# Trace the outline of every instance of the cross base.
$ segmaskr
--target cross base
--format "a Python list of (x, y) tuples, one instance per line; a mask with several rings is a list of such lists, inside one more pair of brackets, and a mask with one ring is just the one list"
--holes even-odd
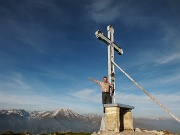
[[(116, 103), (114, 104), (104, 104), (105, 110), (105, 114), (102, 120), (104, 120), (104, 127), (103, 129), (101, 128), (102, 132), (104, 130), (108, 131), (112, 131), (119, 132), (124, 130), (128, 130), (132, 131), (134, 130), (133, 125), (133, 119), (131, 110), (135, 108), (132, 106), (121, 104)], [(102, 127), (103, 122), (101, 122), (101, 127)]]

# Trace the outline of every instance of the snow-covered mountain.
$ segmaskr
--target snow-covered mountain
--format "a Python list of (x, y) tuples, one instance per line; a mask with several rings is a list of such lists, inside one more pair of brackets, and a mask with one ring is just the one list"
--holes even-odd
[(62, 108), (62, 109), (54, 111), (53, 111), (51, 115), (54, 117), (61, 118), (75, 119), (78, 118), (78, 119), (82, 117), (82, 116), (75, 112), (73, 112), (73, 111), (66, 108)]
[(66, 108), (61, 108), (63, 109), (59, 109), (54, 111), (35, 111), (30, 113), (30, 117), (33, 118), (54, 118), (69, 119), (69, 120), (76, 119), (83, 119), (84, 117), (84, 116), (77, 113), (71, 110)]
[[(38, 111), (28, 112), (24, 110), (20, 109), (6, 110), (0, 110), (0, 132), (10, 131), (19, 132), (23, 131), (27, 131), (33, 134), (44, 133), (48, 133), (62, 131), (67, 132), (65, 131), (82, 132), (91, 132), (98, 131), (100, 127), (101, 117), (103, 117), (96, 114), (87, 114), (81, 115), (73, 111), (66, 108), (62, 108), (54, 111)], [(142, 118), (137, 117), (139, 118), (134, 118), (134, 128), (138, 127), (139, 128), (143, 128), (151, 130), (165, 130), (165, 129), (173, 133), (180, 133), (179, 125), (176, 121), (172, 119), (158, 118), (152, 118), (140, 117)]]
[(22, 116), (30, 118), (41, 118), (39, 119), (46, 118), (58, 118), (71, 120), (76, 119), (84, 119), (88, 118), (89, 119), (93, 118), (102, 117), (96, 114), (85, 114), (81, 115), (67, 108), (61, 108), (63, 109), (59, 109), (54, 111), (36, 111), (28, 112), (22, 109), (18, 109), (6, 110), (0, 110), (0, 115), (3, 115)]
[(34, 112), (30, 112), (30, 117), (33, 118), (39, 118), (48, 117), (52, 114), (51, 113), (50, 111), (32, 111)]
[(28, 117), (29, 116), (29, 112), (26, 111), (22, 109), (13, 109), (11, 110), (0, 110), (0, 114), (10, 115), (14, 115), (27, 116)]
[(101, 116), (96, 115), (92, 116), (94, 115), (89, 116), (81, 115), (73, 111), (66, 108), (62, 108), (54, 111), (38, 111), (28, 112), (24, 110), (1, 110), (0, 113), (0, 130), (1, 132), (10, 131), (19, 132), (23, 131), (27, 131), (33, 134), (42, 133), (49, 133), (53, 132), (62, 131), (67, 132), (65, 131), (81, 132), (85, 131), (86, 132), (91, 132), (96, 131), (98, 130), (100, 126)]

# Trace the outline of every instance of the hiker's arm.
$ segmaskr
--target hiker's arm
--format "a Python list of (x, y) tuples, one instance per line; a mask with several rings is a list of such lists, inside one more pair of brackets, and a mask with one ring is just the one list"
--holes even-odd
[(99, 81), (97, 80), (92, 79), (94, 78), (89, 78), (89, 80), (90, 80), (98, 84), (99, 84)]
[(114, 85), (112, 84), (110, 84), (110, 89), (111, 87), (110, 94), (112, 94), (114, 93)]

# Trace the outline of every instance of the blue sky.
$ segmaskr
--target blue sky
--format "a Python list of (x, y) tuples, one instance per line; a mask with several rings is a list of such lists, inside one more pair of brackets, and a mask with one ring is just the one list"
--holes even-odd
[[(180, 104), (180, 24), (180, 0), (123, 0), (119, 1), (111, 0), (68, 0), (64, 1), (56, 0), (42, 0), (34, 1), (26, 0), (0, 0), (0, 109), (24, 109), (30, 111), (37, 110), (41, 111), (48, 110), (56, 110), (62, 108), (68, 108), (81, 114), (86, 113), (95, 113), (102, 114), (101, 95), (101, 91), (99, 86), (87, 78), (91, 77), (100, 81), (105, 74), (107, 77), (107, 45), (95, 38), (95, 31), (100, 30), (107, 36), (107, 25), (113, 25), (115, 32), (114, 34), (116, 43), (123, 48), (124, 54), (121, 56), (115, 53), (115, 62), (124, 69), (127, 73), (170, 110), (179, 117), (180, 111), (179, 102)], [(133, 115), (139, 117), (169, 117), (169, 115), (155, 103), (136, 86), (120, 71), (116, 68), (116, 102), (134, 106)]]

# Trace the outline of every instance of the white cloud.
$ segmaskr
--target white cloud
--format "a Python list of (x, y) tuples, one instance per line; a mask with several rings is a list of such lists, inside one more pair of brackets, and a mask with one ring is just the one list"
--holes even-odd
[(163, 56), (158, 58), (159, 59), (154, 60), (159, 64), (165, 64), (178, 63), (180, 62), (180, 53), (176, 52), (175, 53), (171, 52), (168, 54)]
[(147, 11), (146, 11), (144, 7), (148, 5), (149, 6), (147, 3), (151, 4), (151, 2), (146, 2), (148, 1), (143, 2), (143, 1), (140, 2), (128, 0), (124, 1), (103, 0), (98, 0), (100, 1), (92, 1), (92, 3), (91, 4), (87, 6), (87, 9), (89, 14), (88, 18), (89, 18), (94, 21), (100, 23), (106, 23), (113, 22), (117, 20), (119, 20), (128, 26), (133, 26), (137, 25), (146, 26), (153, 23), (158, 20), (159, 20), (158, 17), (154, 16), (148, 16), (143, 12), (149, 12), (147, 7)]
[[(151, 104), (155, 101), (151, 101), (153, 100), (145, 94), (136, 95), (136, 94), (120, 93), (118, 91), (117, 96), (117, 98), (116, 96), (118, 102), (123, 101), (127, 103), (128, 104), (143, 105), (153, 105)], [(156, 94), (151, 93), (153, 94), (149, 93), (153, 96), (159, 100), (159, 101), (171, 106), (171, 105), (175, 106), (177, 105), (178, 107), (178, 103), (180, 102), (180, 93), (168, 94), (169, 95), (163, 94), (158, 94), (154, 93)]]
[(0, 90), (4, 91), (15, 90), (22, 91), (20, 90), (25, 91), (26, 91), (31, 89), (30, 85), (27, 83), (26, 83), (25, 79), (21, 73), (14, 72), (13, 74), (12, 72), (10, 73), (5, 75), (1, 75), (0, 77), (1, 77), (0, 83), (1, 82), (0, 86), (1, 88)]
[(54, 94), (56, 95), (43, 93), (39, 94), (30, 92), (28, 93), (19, 93), (21, 94), (14, 92), (6, 92), (0, 91), (0, 105), (1, 103), (0, 109), (7, 109), (5, 108), (12, 109), (24, 109), (29, 111), (39, 110), (43, 110), (47, 111), (50, 110), (54, 110), (65, 107), (65, 108), (70, 107), (72, 107), (71, 104), (75, 103), (75, 100), (68, 96), (66, 96), (62, 94)]
[[(57, 95), (51, 94), (46, 94), (44, 93), (40, 95), (41, 94), (31, 93), (24, 93), (18, 94), (11, 92), (9, 93), (5, 91), (0, 91), (0, 101), (1, 109), (3, 109), (22, 108), (26, 110), (55, 110), (64, 107), (69, 108), (78, 112), (79, 113), (100, 113), (102, 108), (101, 107), (101, 93), (91, 89), (83, 89), (85, 90), (76, 91), (75, 93), (71, 93), (64, 95), (63, 93), (55, 94)], [(116, 94), (116, 102), (119, 103), (131, 105), (135, 107), (133, 111), (133, 115), (136, 116), (150, 116), (148, 117), (156, 116), (160, 116), (161, 113), (165, 116), (169, 117), (165, 112), (146, 95), (142, 94), (139, 95), (131, 93), (122, 93), (117, 91)], [(176, 93), (172, 94), (151, 94), (176, 115), (179, 115), (179, 108), (178, 108), (180, 100), (180, 93)]]
[(44, 76), (46, 76), (52, 78), (56, 78), (60, 80), (69, 80), (76, 81), (76, 78), (71, 75), (67, 72), (62, 71), (58, 69), (57, 71), (57, 69), (52, 67), (52, 68), (42, 67), (39, 66), (35, 68), (37, 68), (42, 71), (38, 73)]
[(162, 29), (162, 38), (160, 40), (162, 44), (163, 45), (160, 45), (162, 49), (159, 52), (159, 57), (156, 58), (158, 59), (155, 59), (155, 62), (159, 64), (166, 64), (179, 63), (180, 61), (180, 52), (179, 54), (180, 48), (180, 29), (179, 25), (174, 25), (170, 24), (167, 22), (162, 22), (161, 31)]
[[(142, 94), (144, 95), (127, 94), (125, 93), (118, 93), (117, 97), (117, 102), (120, 103), (131, 105), (135, 107), (136, 108), (132, 111), (134, 112), (136, 116), (140, 116), (140, 114), (144, 116), (161, 116), (161, 114), (168, 117), (170, 116), (158, 105), (146, 95)], [(161, 103), (166, 107), (172, 112), (176, 115), (179, 116), (180, 108), (178, 108), (180, 100), (180, 93), (176, 93), (174, 94), (167, 94), (169, 95), (163, 94), (150, 94), (154, 97)]]
[(89, 12), (91, 19), (97, 22), (110, 22), (114, 20), (119, 16), (118, 7), (118, 6), (111, 5), (113, 4), (112, 1), (102, 0), (99, 1), (93, 1), (91, 5), (89, 5), (87, 9), (89, 10)]
[(170, 83), (178, 84), (178, 83), (180, 80), (180, 74), (176, 73), (178, 74), (173, 75), (175, 74), (163, 77), (158, 80), (155, 80), (160, 83), (164, 83), (165, 85), (165, 83), (172, 84)]
[(85, 90), (81, 90), (76, 92), (72, 94), (70, 94), (79, 100), (82, 100), (87, 102), (87, 101), (96, 103), (100, 103), (101, 101), (101, 97), (100, 93), (94, 90), (88, 89), (83, 89)]
[[(132, 111), (134, 112), (136, 116), (151, 116), (149, 117), (156, 116), (161, 116), (161, 114), (162, 112), (164, 116), (169, 117), (169, 115), (158, 105), (154, 102), (151, 98), (144, 94), (136, 95), (138, 94), (126, 93), (122, 93), (117, 91), (116, 94), (116, 103), (120, 103), (134, 106), (136, 108)], [(169, 95), (163, 94), (150, 94), (154, 97), (161, 103), (170, 110), (176, 115), (180, 115), (179, 114), (180, 109), (178, 108), (180, 100), (180, 93), (175, 93), (173, 94), (167, 94)], [(77, 101), (88, 102), (89, 102), (90, 105), (92, 101), (95, 104), (101, 104), (101, 93), (98, 93), (97, 95), (96, 91), (88, 89), (84, 89), (73, 94), (71, 95), (75, 97)], [(139, 113), (140, 112), (142, 113)]]
[[(180, 49), (180, 38), (179, 34), (180, 36), (180, 30), (179, 32), (180, 28), (180, 27), (177, 23), (177, 25), (166, 23), (168, 22), (162, 22), (162, 26), (163, 38), (161, 39), (164, 43), (162, 46), (164, 46), (165, 43), (165, 45), (166, 47), (170, 49), (172, 48), (176, 48)], [(178, 20), (175, 19), (175, 21), (173, 21), (174, 23)]]

